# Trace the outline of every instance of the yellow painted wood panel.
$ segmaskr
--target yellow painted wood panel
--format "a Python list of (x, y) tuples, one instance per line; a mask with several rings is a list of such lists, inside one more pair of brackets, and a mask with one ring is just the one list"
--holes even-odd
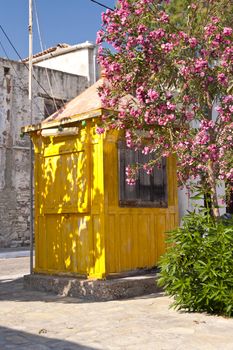
[(114, 273), (133, 270), (140, 268), (149, 268), (155, 266), (158, 261), (158, 249), (160, 255), (164, 248), (164, 237), (163, 235), (164, 227), (161, 227), (160, 221), (163, 221), (164, 215), (159, 217), (159, 222), (156, 221), (157, 217), (156, 215), (151, 214), (151, 209), (149, 209), (147, 214), (140, 214), (140, 209), (135, 209), (134, 213), (120, 214), (116, 209), (116, 214), (106, 215), (106, 230), (105, 234), (106, 240), (106, 264), (108, 273)]
[(36, 243), (36, 264), (35, 271), (47, 273), (75, 273), (88, 274), (94, 265), (93, 256), (93, 239), (91, 239), (92, 232), (89, 233), (90, 227), (90, 215), (82, 215), (83, 212), (90, 211), (90, 169), (89, 148), (86, 142), (86, 132), (82, 131), (81, 140), (73, 137), (63, 138), (45, 139), (40, 148), (38, 138), (34, 138), (38, 155), (35, 158), (35, 190), (37, 194), (35, 197), (35, 203), (37, 218), (35, 221)]
[[(157, 258), (159, 261), (160, 256), (164, 254), (165, 250), (165, 240), (166, 222), (166, 215), (159, 215), (157, 216), (156, 217), (156, 236), (158, 244), (157, 245)], [(170, 218), (169, 219), (170, 221)]]
[(109, 259), (106, 260), (106, 270), (109, 271), (116, 271), (119, 269), (117, 265), (117, 261), (119, 261), (118, 252), (115, 248), (115, 245), (119, 246), (119, 244), (117, 240), (118, 239), (118, 235), (116, 234), (117, 228), (116, 222), (117, 220), (116, 215), (109, 214), (107, 219), (108, 225), (108, 227), (106, 227), (106, 233), (109, 235), (109, 239), (106, 239), (106, 251), (112, 252), (109, 255)]
[(86, 212), (88, 209), (88, 199), (89, 183), (88, 185), (89, 172), (86, 153), (84, 151), (80, 152), (44, 157), (43, 185), (44, 193), (44, 212), (49, 213), (68, 212), (66, 213), (77, 212)]
[(119, 197), (118, 192), (119, 188), (118, 179), (118, 162), (116, 138), (107, 137), (104, 146), (104, 160), (105, 222), (106, 258), (107, 273), (114, 273), (142, 268), (149, 268), (157, 265), (160, 256), (164, 253), (166, 248), (165, 241), (165, 232), (173, 228), (177, 225), (178, 208), (177, 206), (176, 163), (174, 156), (167, 160), (168, 196), (168, 208), (147, 208), (119, 207)]
[(104, 188), (103, 182), (104, 184), (103, 173), (103, 154), (101, 141), (100, 139), (98, 143), (93, 143), (91, 146), (90, 154), (91, 162), (91, 180), (90, 184), (91, 188), (91, 195), (92, 211), (96, 209), (99, 213), (102, 209), (103, 211), (104, 199)]
[(33, 137), (37, 154), (35, 158), (36, 165), (35, 170), (35, 194), (36, 208), (35, 212), (36, 252), (36, 266), (35, 271), (46, 273), (86, 274), (91, 278), (103, 278), (110, 273), (127, 271), (156, 265), (160, 256), (165, 250), (165, 231), (174, 227), (177, 223), (177, 194), (175, 164), (175, 159), (171, 158), (168, 162), (168, 208), (135, 208), (119, 207), (118, 184), (118, 158), (116, 140), (116, 135), (112, 134), (104, 142), (104, 136), (95, 134), (95, 127), (88, 122), (86, 127), (81, 130), (79, 135), (75, 137), (51, 138)]
[[(38, 233), (38, 241), (36, 255), (38, 255), (36, 262), (36, 271), (42, 272), (67, 273), (75, 273), (88, 275), (93, 266), (93, 242), (89, 240), (89, 227), (88, 222), (90, 222), (90, 216), (81, 216), (76, 214), (64, 215), (56, 214), (50, 215), (40, 216), (40, 223)], [(43, 223), (45, 220), (45, 226)]]
[[(120, 266), (122, 271), (125, 271), (129, 269), (130, 261), (131, 250), (132, 246), (131, 247), (132, 242), (130, 239), (131, 228), (130, 225), (130, 216), (126, 214), (123, 214), (119, 216), (119, 230), (120, 228), (119, 234), (120, 238), (119, 240), (119, 244), (118, 248), (120, 252)], [(127, 233), (127, 234), (124, 233), (128, 232)]]
[[(141, 254), (140, 255), (141, 261), (140, 259), (140, 264), (143, 268), (143, 266), (147, 267), (150, 266), (150, 241), (151, 237), (154, 233), (153, 234), (152, 227), (150, 221), (150, 215), (146, 214), (148, 215), (139, 215), (139, 220), (140, 224), (138, 228), (139, 244)], [(155, 259), (154, 262), (152, 263), (155, 263)]]
[(45, 223), (44, 216), (36, 216), (35, 229), (35, 270), (47, 270), (47, 245), (46, 236)]
[[(89, 232), (89, 221), (90, 217), (88, 216), (78, 216), (77, 219), (78, 219), (75, 223), (77, 234), (76, 249), (77, 247), (77, 271), (88, 274), (91, 264), (90, 255), (93, 250), (93, 241), (91, 245), (89, 245), (90, 243), (88, 238)], [(74, 227), (73, 226), (72, 232), (74, 231)]]
[(62, 260), (61, 271), (73, 272), (78, 272), (78, 261), (79, 257), (78, 250), (79, 241), (78, 238), (77, 215), (72, 215), (66, 214), (68, 215), (60, 215), (61, 221), (61, 254)]
[(61, 247), (62, 243), (61, 236), (61, 217), (57, 215), (47, 215), (45, 219), (45, 227), (46, 241), (47, 269), (50, 270), (62, 270), (62, 257), (61, 255), (62, 251)]
[(46, 138), (44, 145), (44, 156), (58, 155), (61, 154), (68, 153), (72, 153), (84, 150), (85, 144), (86, 141), (87, 143), (87, 135), (83, 129), (82, 133), (82, 137), (78, 136), (54, 137)]
[(92, 278), (104, 278), (106, 274), (105, 255), (105, 249), (104, 230), (104, 226), (102, 225), (103, 219), (100, 215), (92, 215), (92, 224), (93, 236), (94, 258), (94, 265), (92, 271), (88, 275)]
[(151, 230), (152, 234), (151, 233), (148, 242), (149, 240), (148, 253), (148, 266), (155, 266), (157, 263), (158, 259), (157, 242), (156, 231), (156, 227), (155, 223), (156, 217), (153, 213), (150, 213), (149, 216), (150, 217), (149, 222), (150, 232)]

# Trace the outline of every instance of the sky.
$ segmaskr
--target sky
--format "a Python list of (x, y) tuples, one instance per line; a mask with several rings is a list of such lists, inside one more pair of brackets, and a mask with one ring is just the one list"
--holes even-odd
[[(38, 19), (42, 39), (43, 47), (48, 48), (54, 46), (59, 43), (75, 44), (87, 41), (95, 42), (96, 36), (96, 32), (101, 28), (101, 14), (105, 9), (94, 3), (89, 0), (33, 0), (33, 17), (33, 53), (42, 52), (38, 35), (35, 7), (37, 9)], [(0, 15), (0, 23), (22, 58), (28, 57), (28, 0), (0, 0), (1, 4)], [(8, 58), (15, 60), (20, 60), (11, 47), (0, 28), (0, 57)], [(115, 0), (97, 0), (110, 7), (114, 8)], [(1, 46), (5, 48), (6, 54)]]

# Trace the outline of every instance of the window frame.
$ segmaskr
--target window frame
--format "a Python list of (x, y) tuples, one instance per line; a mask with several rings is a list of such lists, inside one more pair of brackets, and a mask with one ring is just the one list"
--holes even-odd
[[(136, 184), (135, 184), (139, 199), (138, 197), (134, 200), (126, 199), (127, 195), (125, 190), (126, 186), (134, 187), (126, 184), (126, 178), (125, 169), (127, 164), (122, 165), (123, 161), (125, 164), (125, 151), (124, 154), (124, 158), (122, 158), (122, 150), (127, 151), (127, 150), (136, 152), (138, 155), (140, 151), (135, 151), (127, 147), (123, 140), (119, 140), (117, 144), (118, 154), (118, 202), (120, 207), (143, 208), (168, 208), (168, 182), (167, 165), (167, 161), (164, 157), (162, 161), (163, 163), (164, 178), (163, 187), (165, 188), (164, 195), (164, 200), (160, 199), (154, 200), (150, 200), (140, 199), (140, 194), (142, 186), (139, 180), (136, 180)], [(152, 179), (154, 174), (147, 175), (143, 169), (141, 169), (140, 172), (143, 172), (144, 176), (150, 176), (150, 187), (153, 187)]]
[(66, 100), (56, 98), (52, 98), (48, 96), (43, 96), (44, 102), (44, 119), (46, 119), (62, 108), (66, 102)]

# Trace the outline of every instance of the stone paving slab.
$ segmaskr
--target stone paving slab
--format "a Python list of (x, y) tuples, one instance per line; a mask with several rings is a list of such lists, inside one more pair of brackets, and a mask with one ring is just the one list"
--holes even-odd
[(108, 350), (184, 350), (233, 350), (233, 319), (202, 314), (178, 312), (168, 308), (172, 300), (160, 293), (133, 299), (103, 302), (87, 302), (83, 300), (59, 296), (43, 292), (27, 291), (23, 290), (23, 280), (21, 276), (27, 273), (29, 268), (29, 258), (18, 258), (14, 259), (0, 260), (0, 350), (10, 349), (25, 350), (47, 350), (51, 349), (62, 350), (73, 350), (82, 349), (93, 350), (97, 349)]

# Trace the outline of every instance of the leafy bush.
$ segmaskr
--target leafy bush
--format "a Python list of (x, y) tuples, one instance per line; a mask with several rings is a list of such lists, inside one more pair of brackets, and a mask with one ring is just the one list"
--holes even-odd
[(161, 270), (159, 278), (159, 285), (164, 287), (166, 293), (174, 298), (173, 307), (180, 309), (185, 309), (189, 311), (205, 311), (209, 313), (224, 314), (222, 315), (233, 316), (233, 219), (228, 220), (222, 219), (216, 222), (210, 216), (203, 213), (190, 213), (184, 219), (183, 226), (169, 233), (168, 234), (168, 248), (166, 253), (161, 259), (160, 264)]

